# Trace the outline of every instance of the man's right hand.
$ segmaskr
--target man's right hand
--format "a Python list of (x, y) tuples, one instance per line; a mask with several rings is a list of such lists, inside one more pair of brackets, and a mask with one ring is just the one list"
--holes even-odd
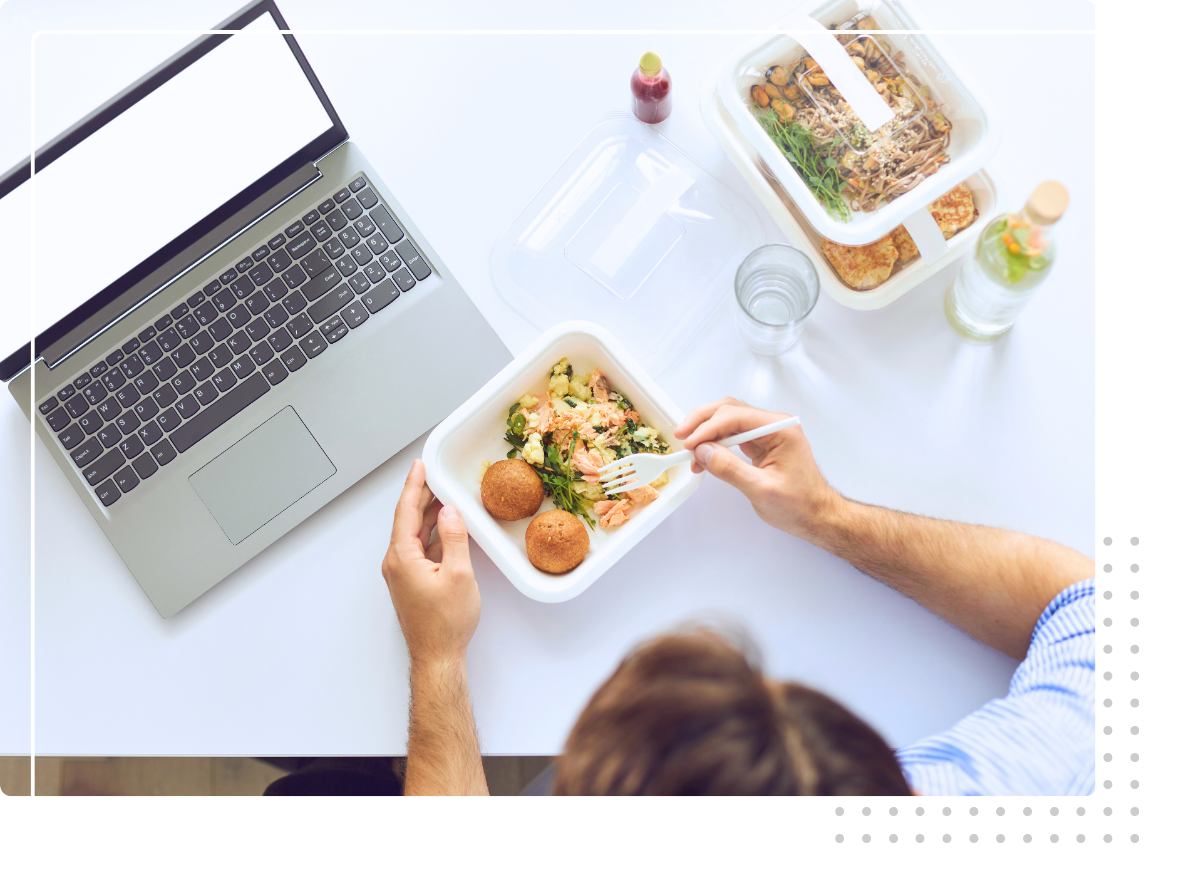
[(738, 488), (750, 501), (759, 516), (770, 525), (809, 540), (818, 526), (844, 500), (828, 485), (817, 466), (800, 425), (741, 445), (741, 450), (753, 463), (748, 463), (713, 441), (760, 427), (788, 416), (784, 414), (760, 410), (733, 398), (726, 398), (693, 410), (674, 432), (674, 436), (695, 452), (694, 472), (705, 470)]

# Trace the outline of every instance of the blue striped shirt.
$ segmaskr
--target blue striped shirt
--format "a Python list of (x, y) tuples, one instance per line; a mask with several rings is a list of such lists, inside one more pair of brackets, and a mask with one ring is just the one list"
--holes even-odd
[(1035, 626), (1028, 654), (1014, 674), (1006, 698), (993, 700), (946, 731), (899, 750), (897, 756), (912, 788), (921, 795), (1085, 795), (1094, 791), (1095, 588), (1093, 578), (1065, 589), (1048, 605)]

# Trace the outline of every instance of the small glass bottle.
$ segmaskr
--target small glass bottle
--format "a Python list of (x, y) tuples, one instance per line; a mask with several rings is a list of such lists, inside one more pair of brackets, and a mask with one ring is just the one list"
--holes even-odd
[(645, 52), (641, 58), (638, 69), (633, 73), (630, 83), (633, 96), (632, 109), (635, 116), (643, 122), (650, 124), (662, 122), (669, 116), (672, 107), (670, 75), (662, 65), (660, 57), (655, 52)]
[(986, 226), (977, 243), (974, 256), (964, 264), (945, 297), (945, 311), (950, 324), (963, 336), (978, 341), (994, 341), (1009, 330), (1036, 290), (1049, 275), (1056, 256), (1056, 248), (1052, 229), (1067, 208), (1069, 197), (1066, 187), (1055, 181), (1046, 181), (1037, 185), (1021, 213), (999, 215)]

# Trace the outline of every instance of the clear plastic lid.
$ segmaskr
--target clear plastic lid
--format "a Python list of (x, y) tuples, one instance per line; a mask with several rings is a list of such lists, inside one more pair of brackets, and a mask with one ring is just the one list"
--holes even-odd
[(541, 330), (563, 321), (584, 320), (599, 323), (618, 337), (645, 368), (656, 374), (665, 369), (731, 290), (731, 280), (741, 260), (762, 242), (759, 221), (747, 201), (720, 183), (682, 151), (645, 124), (628, 115), (612, 115), (595, 126), (493, 245), (490, 270), (499, 293), (513, 308)]

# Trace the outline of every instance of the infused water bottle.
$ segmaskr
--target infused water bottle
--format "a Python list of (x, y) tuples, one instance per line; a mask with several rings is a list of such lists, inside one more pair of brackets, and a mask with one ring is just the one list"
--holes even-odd
[(1066, 209), (1070, 197), (1062, 183), (1050, 180), (1037, 185), (1021, 213), (1000, 215), (986, 226), (977, 242), (974, 256), (964, 264), (945, 297), (945, 311), (950, 324), (963, 336), (978, 341), (993, 341), (1010, 329), (1037, 289), (1050, 273), (1056, 254), (1053, 228)]
[(630, 83), (633, 96), (632, 109), (635, 116), (643, 122), (651, 124), (661, 122), (669, 116), (672, 107), (670, 75), (662, 65), (660, 57), (655, 52), (645, 52), (640, 60), (638, 69), (633, 73)]

